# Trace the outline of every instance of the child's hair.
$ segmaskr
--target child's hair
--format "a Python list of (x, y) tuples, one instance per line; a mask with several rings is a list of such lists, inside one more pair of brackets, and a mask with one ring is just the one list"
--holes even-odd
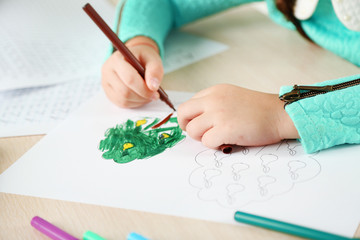
[(296, 1), (297, 0), (276, 0), (276, 5), (279, 11), (281, 11), (284, 15), (288, 21), (292, 22), (293, 24), (296, 28), (300, 35), (311, 42), (313, 42), (310, 38), (305, 32), (302, 27), (300, 22), (294, 15), (294, 8)]

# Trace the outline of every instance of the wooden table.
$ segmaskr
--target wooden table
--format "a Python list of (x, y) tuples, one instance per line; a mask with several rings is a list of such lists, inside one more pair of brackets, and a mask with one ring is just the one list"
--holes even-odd
[[(296, 33), (283, 28), (277, 25), (260, 13), (249, 7), (240, 7), (196, 22), (183, 28), (184, 31), (218, 41), (230, 46), (229, 50), (207, 59), (166, 75), (162, 85), (164, 89), (184, 91), (197, 91), (219, 83), (229, 83), (261, 91), (276, 93), (282, 85), (307, 84), (359, 73), (360, 69), (352, 64), (317, 46), (309, 43), (303, 39)], [(72, 234), (79, 237), (87, 230), (92, 230), (107, 239), (126, 239), (126, 235), (131, 231), (135, 231), (153, 239), (161, 240), (178, 239), (262, 239), (299, 239), (291, 236), (250, 226), (224, 224), (115, 208), (63, 201), (0, 193), (0, 239), (48, 239), (30, 226), (30, 221), (33, 216), (39, 215)], [(25, 136), (25, 137), (0, 138), (0, 173), (5, 170), (44, 136)], [(355, 235), (360, 237), (360, 228)]]

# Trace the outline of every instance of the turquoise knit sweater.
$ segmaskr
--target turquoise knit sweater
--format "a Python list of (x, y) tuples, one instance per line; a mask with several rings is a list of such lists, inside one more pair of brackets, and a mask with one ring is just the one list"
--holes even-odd
[[(355, 86), (304, 99), (287, 105), (286, 110), (293, 121), (299, 133), (301, 141), (306, 152), (310, 153), (337, 145), (348, 143), (353, 144), (360, 144), (360, 85)], [(150, 37), (158, 44), (161, 54), (164, 52), (164, 41), (169, 32), (174, 29), (196, 20), (245, 3), (256, 2), (254, 0), (138, 0), (121, 0), (117, 8), (117, 15), (121, 17), (119, 36), (124, 42), (138, 35)], [(315, 12), (311, 18), (301, 22), (303, 29), (314, 42), (326, 49), (355, 64), (360, 67), (360, 32), (350, 31), (337, 19), (330, 0), (320, 0)], [(287, 28), (294, 29), (292, 23), (286, 21), (284, 17), (277, 9), (273, 0), (266, 0), (270, 17), (276, 22)], [(327, 85), (357, 79), (360, 75), (356, 75), (314, 85)], [(280, 96), (292, 89), (288, 87), (283, 87), (280, 92)]]

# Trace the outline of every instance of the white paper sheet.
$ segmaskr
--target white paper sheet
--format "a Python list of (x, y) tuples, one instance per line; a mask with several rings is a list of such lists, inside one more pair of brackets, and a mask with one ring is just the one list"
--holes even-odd
[(169, 36), (165, 43), (165, 47), (164, 66), (164, 72), (167, 73), (174, 71), (180, 68), (214, 55), (215, 55), (228, 49), (228, 46), (218, 42), (208, 39), (204, 38), (181, 32), (172, 32)]
[[(67, 0), (63, 1), (51, 0), (1, 0), (0, 6), (0, 90), (49, 85), (72, 80), (86, 76), (99, 75), (99, 70), (105, 58), (109, 42), (83, 10), (83, 6), (89, 0)], [(113, 23), (114, 8), (110, 1), (100, 0), (92, 0), (91, 4), (107, 22)]]
[[(100, 88), (100, 78), (98, 73), (91, 76), (78, 78), (68, 83), (38, 88), (30, 88), (5, 91), (0, 91), (0, 137), (16, 136), (40, 134), (46, 133), (63, 120), (78, 106), (86, 100), (95, 95)], [(164, 70), (167, 73), (214, 55), (227, 49), (226, 45), (207, 39), (181, 32), (173, 32), (169, 37), (165, 43)], [(100, 67), (95, 70), (100, 72)]]
[(47, 86), (6, 91), (0, 93), (0, 137), (30, 135), (43, 134), (49, 131), (62, 121), (75, 109), (82, 103), (94, 96), (100, 89), (100, 80), (98, 76), (88, 77), (72, 82), (62, 84), (58, 84), (54, 86)]
[[(235, 224), (233, 217), (235, 211), (239, 210), (350, 237), (354, 234), (359, 222), (360, 204), (359, 176), (360, 164), (358, 157), (360, 146), (356, 145), (338, 147), (310, 155), (304, 154), (301, 145), (297, 142), (285, 142), (266, 147), (248, 148), (238, 148), (230, 155), (226, 155), (221, 152), (207, 149), (199, 143), (187, 137), (176, 145), (151, 158), (120, 164), (102, 158), (102, 153), (98, 148), (106, 130), (130, 119), (135, 121), (144, 117), (164, 117), (169, 113), (169, 109), (163, 102), (157, 101), (139, 109), (129, 110), (117, 108), (106, 99), (102, 92), (78, 111), (43, 139), (8, 169), (0, 175), (0, 191), (3, 192), (132, 209)], [(169, 92), (170, 98), (177, 105), (189, 98), (189, 94)]]

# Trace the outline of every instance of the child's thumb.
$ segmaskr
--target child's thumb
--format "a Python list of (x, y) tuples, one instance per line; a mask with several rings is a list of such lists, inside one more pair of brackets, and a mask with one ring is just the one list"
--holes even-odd
[(146, 64), (145, 78), (146, 82), (147, 85), (150, 90), (155, 91), (159, 89), (163, 76), (163, 69), (161, 61), (162, 60), (158, 61), (154, 60), (156, 61), (151, 61)]

